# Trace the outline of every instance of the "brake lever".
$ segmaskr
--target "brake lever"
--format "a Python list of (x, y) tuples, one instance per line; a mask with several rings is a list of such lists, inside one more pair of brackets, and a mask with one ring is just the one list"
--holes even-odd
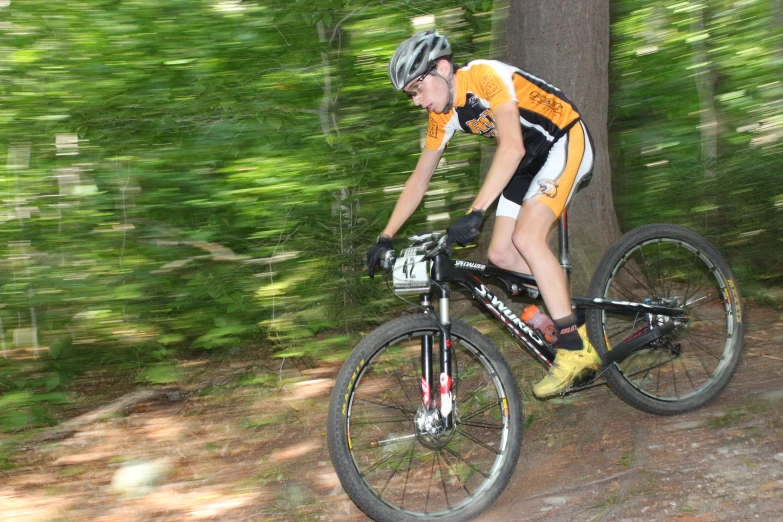
[(438, 241), (434, 248), (427, 252), (424, 257), (427, 260), (431, 260), (441, 253), (445, 253), (450, 257), (452, 253), (451, 246), (453, 242), (449, 234), (444, 234)]

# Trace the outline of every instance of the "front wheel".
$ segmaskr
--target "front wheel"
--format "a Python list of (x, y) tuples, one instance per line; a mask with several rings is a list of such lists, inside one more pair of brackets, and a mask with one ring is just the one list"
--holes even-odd
[[(488, 338), (461, 321), (453, 321), (451, 331), (452, 388), (455, 424), (450, 428), (422, 430), (419, 423), (422, 407), (421, 339), (433, 343), (437, 361), (440, 331), (433, 317), (414, 315), (396, 319), (378, 328), (362, 340), (343, 365), (331, 396), (328, 419), (328, 443), (333, 464), (344, 489), (360, 509), (376, 521), (446, 520), (450, 522), (473, 519), (495, 501), (510, 480), (520, 452), (523, 424), (519, 392), (514, 378), (502, 356)], [(432, 398), (439, 397), (437, 371), (433, 369), (435, 383)]]
[(590, 297), (684, 308), (686, 314), (680, 319), (651, 314), (620, 314), (598, 309), (589, 310), (587, 316), (591, 341), (602, 355), (615, 346), (647, 330), (671, 321), (676, 325), (673, 331), (607, 368), (604, 374), (609, 385), (621, 399), (640, 410), (655, 414), (668, 415), (683, 413), (703, 406), (716, 397), (727, 385), (738, 366), (743, 343), (743, 305), (737, 282), (729, 266), (718, 250), (702, 236), (686, 228), (672, 225), (659, 224), (640, 227), (624, 235), (606, 253), (591, 282)]

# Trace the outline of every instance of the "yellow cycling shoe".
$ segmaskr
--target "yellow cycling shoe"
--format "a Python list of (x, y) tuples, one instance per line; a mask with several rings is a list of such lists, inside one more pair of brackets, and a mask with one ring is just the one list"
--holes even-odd
[(583, 324), (578, 330), (583, 342), (583, 349), (578, 351), (561, 349), (556, 351), (555, 359), (546, 376), (532, 388), (536, 396), (540, 398), (552, 396), (560, 393), (567, 389), (582, 372), (587, 369), (598, 370), (601, 364), (600, 356), (587, 338), (586, 328)]

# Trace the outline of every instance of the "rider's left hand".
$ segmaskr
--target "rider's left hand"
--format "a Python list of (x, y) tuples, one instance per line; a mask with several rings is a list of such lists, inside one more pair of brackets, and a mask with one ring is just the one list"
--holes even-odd
[(465, 246), (474, 240), (479, 234), (479, 230), (483, 219), (484, 211), (480, 210), (469, 209), (468, 213), (457, 220), (448, 229), (448, 233), (454, 241), (463, 246)]
[(376, 244), (371, 247), (367, 253), (368, 265), (368, 273), (371, 279), (374, 278), (376, 269), (383, 260), (388, 251), (393, 249), (391, 238), (382, 234), (380, 235)]

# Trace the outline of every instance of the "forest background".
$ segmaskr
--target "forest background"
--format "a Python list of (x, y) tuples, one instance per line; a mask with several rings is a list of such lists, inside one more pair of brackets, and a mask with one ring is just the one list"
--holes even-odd
[[(0, 0), (0, 431), (8, 432), (55, 423), (51, 408), (68, 402), (71, 381), (89, 370), (106, 369), (147, 384), (175, 383), (182, 377), (175, 358), (185, 352), (225, 353), (250, 344), (272, 349), (276, 357), (342, 360), (360, 333), (404, 305), (390, 294), (384, 282), (366, 277), (364, 256), (385, 222), (421, 148), (426, 117), (388, 83), (386, 66), (395, 46), (414, 31), (435, 26), (450, 37), (457, 62), (498, 54), (492, 36), (505, 12), (491, 0), (452, 0), (369, 2), (350, 0), (207, 0), (64, 2)], [(783, 297), (783, 182), (779, 173), (783, 148), (783, 1), (652, 2), (619, 0), (612, 2), (609, 133), (615, 207), (622, 231), (647, 223), (666, 222), (689, 226), (718, 244), (736, 272), (745, 295), (774, 306)], [(470, 136), (455, 136), (422, 205), (402, 233), (445, 229), (478, 191), (482, 143)]]

